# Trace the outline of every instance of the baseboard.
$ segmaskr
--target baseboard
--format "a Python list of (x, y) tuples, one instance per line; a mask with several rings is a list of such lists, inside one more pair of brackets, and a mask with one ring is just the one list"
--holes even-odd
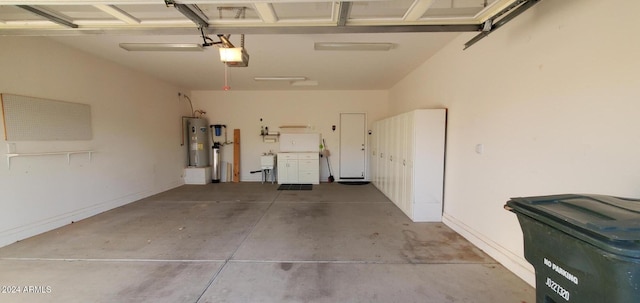
[(524, 258), (517, 255), (506, 249), (468, 226), (455, 218), (445, 213), (443, 216), (443, 223), (461, 235), (493, 258), (527, 283), (535, 288), (535, 273), (534, 269)]
[(155, 190), (148, 189), (140, 192), (127, 195), (112, 200), (106, 201), (90, 206), (82, 208), (42, 220), (0, 232), (0, 247), (5, 246), (30, 237), (58, 228), (80, 220), (85, 219), (103, 212), (131, 203), (150, 196), (182, 185), (182, 182), (176, 181), (162, 186)]

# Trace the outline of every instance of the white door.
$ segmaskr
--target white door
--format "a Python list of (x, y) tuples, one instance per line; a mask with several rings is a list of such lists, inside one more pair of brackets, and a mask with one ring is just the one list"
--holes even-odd
[(365, 143), (366, 114), (362, 113), (340, 113), (340, 179), (365, 179), (366, 152)]
[(299, 179), (299, 170), (298, 168), (299, 160), (291, 159), (293, 160), (286, 160), (286, 175), (287, 183), (298, 183)]

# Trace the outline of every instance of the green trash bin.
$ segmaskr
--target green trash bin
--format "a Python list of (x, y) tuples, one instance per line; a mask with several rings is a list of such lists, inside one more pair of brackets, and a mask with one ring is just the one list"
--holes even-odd
[(526, 260), (534, 266), (536, 274), (536, 303), (576, 302), (585, 303), (591, 302), (598, 303), (640, 303), (640, 200), (598, 195), (568, 195), (511, 198), (504, 207), (517, 215), (524, 237), (524, 252)]

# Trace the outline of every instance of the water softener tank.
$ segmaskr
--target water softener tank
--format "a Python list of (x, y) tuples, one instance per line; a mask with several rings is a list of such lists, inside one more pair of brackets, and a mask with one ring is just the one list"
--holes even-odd
[(194, 167), (205, 167), (209, 166), (209, 144), (208, 127), (206, 119), (200, 118), (192, 118), (187, 121), (187, 125), (189, 134), (189, 166)]
[(212, 148), (212, 182), (215, 183), (219, 183), (221, 179), (221, 161), (220, 148), (220, 144), (219, 142), (215, 142)]

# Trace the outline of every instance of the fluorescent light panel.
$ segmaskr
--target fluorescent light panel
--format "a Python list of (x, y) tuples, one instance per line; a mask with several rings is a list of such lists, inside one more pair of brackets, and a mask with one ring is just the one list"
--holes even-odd
[(394, 47), (394, 43), (375, 43), (343, 42), (318, 42), (314, 43), (314, 50), (342, 51), (388, 51)]
[(202, 45), (198, 44), (186, 43), (120, 43), (119, 46), (124, 49), (128, 51), (202, 51), (203, 49)]
[(254, 77), (255, 82), (256, 81), (303, 81), (307, 79), (306, 77), (300, 76), (266, 76), (264, 77)]

